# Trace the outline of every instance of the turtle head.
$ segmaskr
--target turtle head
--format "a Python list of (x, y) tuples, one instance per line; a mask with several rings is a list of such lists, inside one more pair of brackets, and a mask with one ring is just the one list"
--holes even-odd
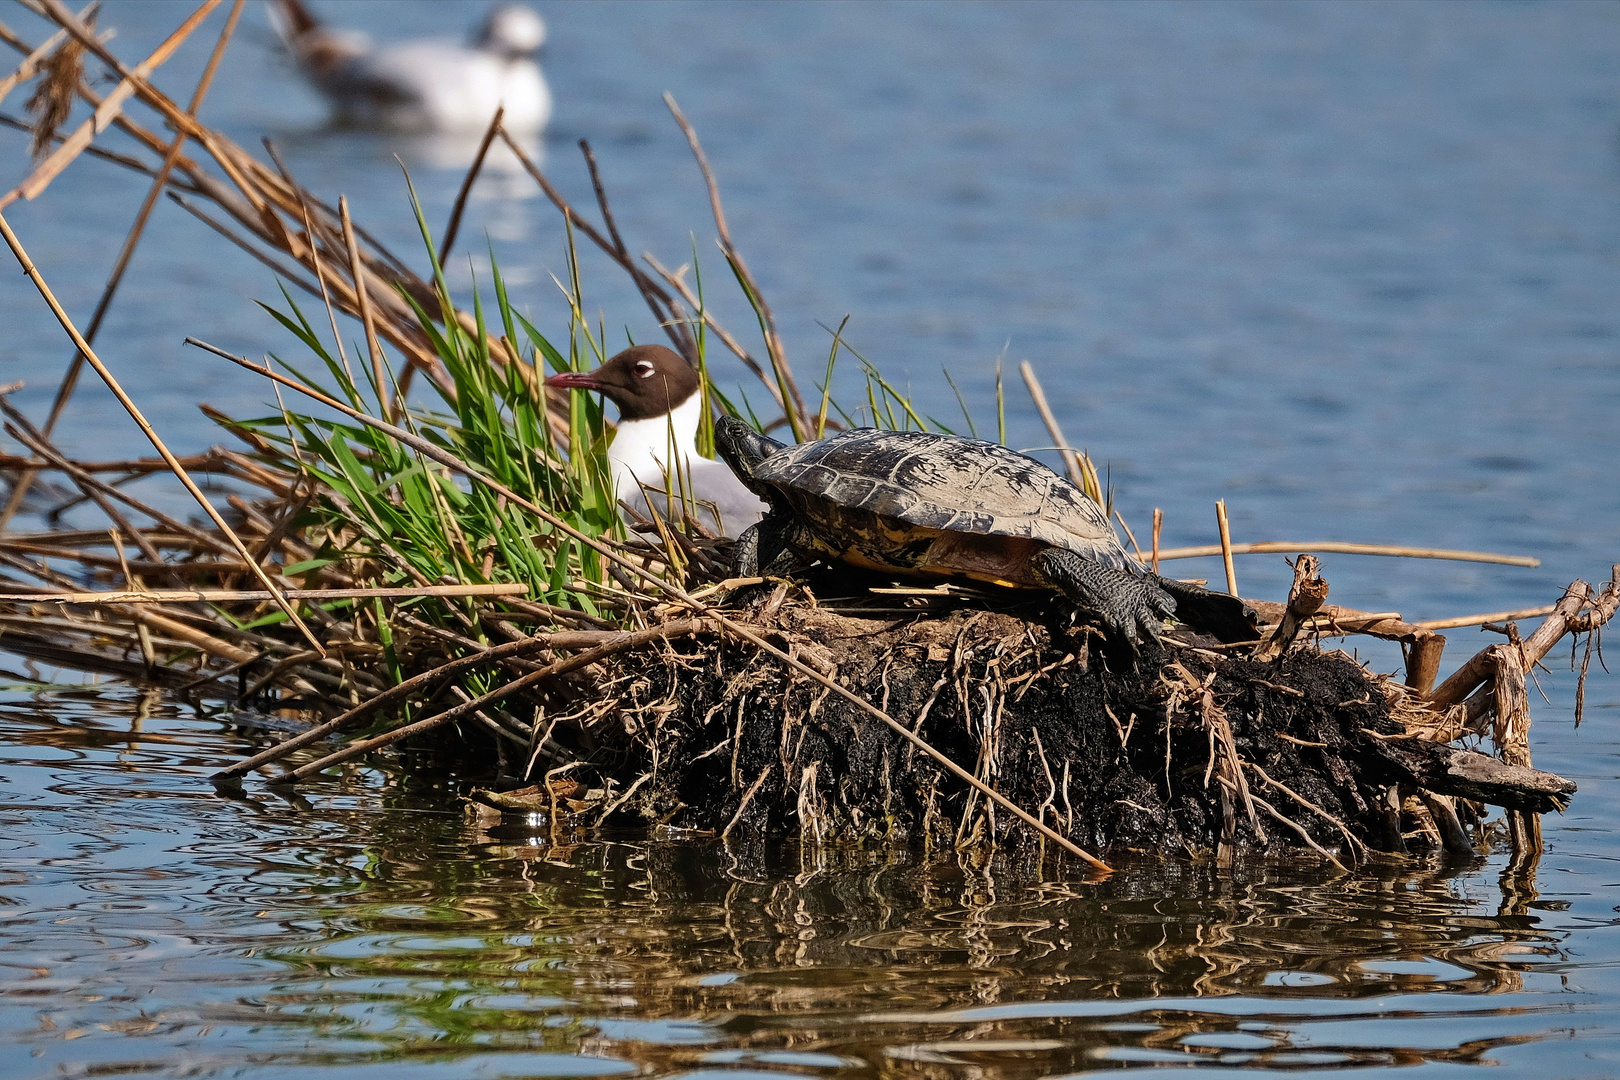
[(757, 494), (768, 496), (769, 492), (766, 486), (755, 479), (757, 467), (769, 457), (784, 448), (782, 444), (754, 430), (750, 425), (735, 417), (727, 415), (715, 420), (715, 449), (737, 477)]

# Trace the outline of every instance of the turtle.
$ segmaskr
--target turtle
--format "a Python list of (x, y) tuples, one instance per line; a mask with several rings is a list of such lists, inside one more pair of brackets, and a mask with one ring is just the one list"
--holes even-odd
[(1255, 639), (1254, 612), (1239, 599), (1149, 573), (1121, 544), (1104, 511), (1072, 483), (1034, 459), (999, 444), (950, 434), (862, 428), (795, 445), (781, 444), (730, 415), (716, 421), (715, 442), (722, 459), (771, 509), (736, 542), (736, 572), (743, 577), (786, 572), (799, 560), (827, 560), (876, 571), (923, 578), (966, 578), (1010, 587), (1056, 590), (1138, 649), (1144, 637), (1158, 643), (1164, 619), (1175, 617), (1226, 642)]

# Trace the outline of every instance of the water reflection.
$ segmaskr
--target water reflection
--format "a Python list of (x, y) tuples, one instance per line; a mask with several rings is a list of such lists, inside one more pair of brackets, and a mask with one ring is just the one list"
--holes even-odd
[[(1482, 1061), (1490, 1049), (1542, 1036), (1550, 1025), (1541, 1006), (1463, 1007), (1455, 995), (1516, 995), (1547, 959), (1561, 959), (1561, 937), (1460, 894), (1446, 873), (1405, 874), (1392, 867), (1326, 885), (1280, 867), (1136, 867), (1097, 885), (1022, 879), (1005, 865), (977, 870), (904, 852), (778, 848), (742, 859), (718, 843), (584, 842), (569, 846), (496, 843), (487, 834), (452, 840), (433, 857), (372, 848), (367, 862), (379, 870), (347, 899), (329, 937), (263, 951), (301, 976), (267, 999), (348, 1036), (390, 1041), (405, 1027), (440, 1045), (542, 1047), (627, 1061), (660, 1073), (708, 1065), (835, 1072), (897, 1061), (920, 1067), (974, 1065), (1004, 1075), (1041, 1075), (1117, 1063), (1385, 1064)], [(1444, 995), (1457, 1040), (1437, 1046), (1430, 1026), (1416, 1047), (1403, 1045), (1404, 1019), (1434, 1018), (1428, 995)], [(1519, 1017), (1530, 1031), (1481, 1036), (1480, 1024), (1497, 1031)]]
[[(484, 132), (376, 132), (329, 124), (318, 128), (282, 131), (273, 141), (296, 156), (373, 167), (397, 162), (413, 173), (462, 174), (475, 162)], [(474, 194), (481, 202), (530, 200), (539, 197), (541, 191), (526, 172), (520, 159), (499, 139), (490, 146)], [(545, 144), (539, 137), (519, 135), (512, 138), (536, 167), (545, 166)], [(339, 187), (341, 183), (341, 170), (336, 170)]]

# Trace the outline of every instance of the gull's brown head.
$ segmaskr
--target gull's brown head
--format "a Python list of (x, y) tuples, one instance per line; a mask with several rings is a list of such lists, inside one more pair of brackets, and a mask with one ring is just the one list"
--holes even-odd
[(552, 375), (545, 380), (545, 385), (589, 390), (601, 393), (618, 407), (621, 421), (649, 419), (666, 415), (686, 402), (699, 388), (698, 375), (685, 360), (669, 348), (658, 345), (641, 345), (621, 351), (592, 372), (568, 372)]

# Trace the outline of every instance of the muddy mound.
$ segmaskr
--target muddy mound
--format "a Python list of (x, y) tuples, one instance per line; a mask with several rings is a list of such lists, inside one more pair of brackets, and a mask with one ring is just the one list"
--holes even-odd
[[(1410, 841), (1440, 845), (1457, 818), (1438, 822), (1426, 812), (1435, 794), (1464, 796), (1537, 812), (1555, 808), (1570, 786), (1556, 778), (1415, 737), (1406, 724), (1417, 713), (1404, 686), (1370, 673), (1344, 653), (1299, 646), (1273, 664), (1232, 656), (1207, 641), (1174, 640), (1136, 656), (1103, 649), (1093, 631), (1067, 625), (1056, 603), (1009, 611), (963, 610), (917, 618), (862, 618), (807, 606), (785, 606), (768, 621), (775, 643), (906, 724), (931, 745), (1083, 848), (1105, 854), (1135, 851), (1199, 857), (1246, 853), (1399, 851)], [(871, 715), (757, 650), (693, 638), (621, 663), (627, 755), (616, 772), (641, 786), (623, 809), (646, 821), (726, 833), (793, 834), (812, 840), (882, 840), (954, 845), (1033, 834)]]

